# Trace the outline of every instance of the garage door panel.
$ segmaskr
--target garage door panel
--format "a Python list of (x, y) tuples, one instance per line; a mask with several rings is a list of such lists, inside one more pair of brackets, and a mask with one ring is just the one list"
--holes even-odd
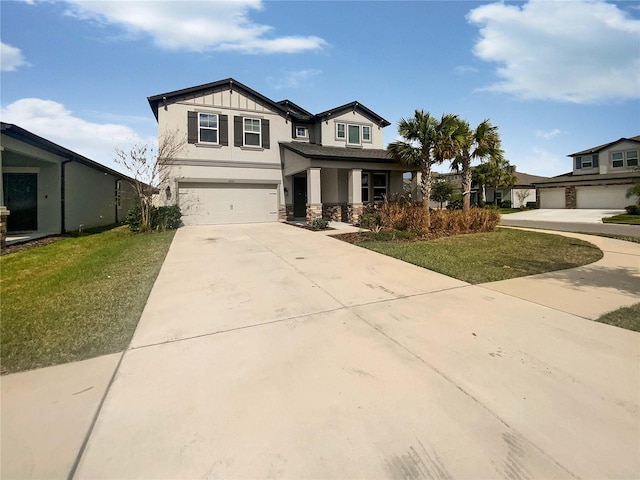
[(576, 194), (577, 208), (581, 208), (588, 209), (588, 208), (599, 209), (607, 208), (622, 209), (633, 201), (626, 198), (626, 193), (629, 185), (610, 185), (608, 186), (594, 186), (576, 187)]
[(539, 190), (540, 198), (540, 208), (544, 209), (565, 208), (565, 188), (545, 188)]
[(233, 184), (202, 184), (191, 183), (179, 185), (179, 202), (183, 215), (183, 221), (185, 225), (273, 222), (278, 220), (278, 208), (277, 185)]

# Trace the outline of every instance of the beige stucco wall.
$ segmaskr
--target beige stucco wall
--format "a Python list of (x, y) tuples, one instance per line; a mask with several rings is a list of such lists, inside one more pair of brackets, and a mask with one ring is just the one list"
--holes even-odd
[(74, 231), (79, 229), (81, 224), (84, 228), (111, 224), (116, 222), (116, 205), (115, 201), (116, 183), (116, 177), (75, 162), (65, 164), (65, 227), (67, 231)]
[(372, 142), (362, 142), (362, 148), (366, 148), (383, 149), (383, 129), (374, 123), (370, 119), (355, 111), (348, 112), (338, 116), (332, 117), (321, 123), (322, 134), (322, 146), (346, 146), (346, 139), (336, 139), (336, 123), (354, 124), (361, 125), (367, 125), (371, 127), (371, 132)]
[(624, 167), (612, 167), (611, 153), (615, 152), (631, 150), (636, 150), (640, 152), (640, 145), (636, 142), (623, 141), (614, 145), (611, 147), (598, 153), (598, 159), (599, 167), (595, 168), (588, 168), (576, 169), (575, 162), (575, 157), (571, 157), (573, 164), (573, 175), (584, 175), (602, 173), (600, 174), (610, 173), (627, 172), (634, 171), (634, 167), (626, 167), (626, 159)]

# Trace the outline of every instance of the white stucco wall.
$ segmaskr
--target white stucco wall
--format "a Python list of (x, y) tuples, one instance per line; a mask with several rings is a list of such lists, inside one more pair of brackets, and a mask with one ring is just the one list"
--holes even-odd
[[(573, 175), (584, 175), (602, 173), (600, 174), (634, 171), (635, 166), (627, 167), (625, 158), (624, 167), (613, 167), (611, 155), (614, 152), (624, 152), (630, 150), (638, 151), (640, 156), (640, 145), (636, 142), (623, 141), (612, 146), (598, 153), (598, 167), (576, 169), (575, 161), (575, 157), (571, 157), (573, 164)], [(584, 155), (587, 157), (591, 155)]]
[(111, 224), (116, 222), (116, 204), (115, 200), (116, 184), (116, 177), (86, 166), (76, 162), (70, 162), (65, 165), (65, 227), (67, 231), (74, 231), (79, 229), (81, 224), (85, 228)]

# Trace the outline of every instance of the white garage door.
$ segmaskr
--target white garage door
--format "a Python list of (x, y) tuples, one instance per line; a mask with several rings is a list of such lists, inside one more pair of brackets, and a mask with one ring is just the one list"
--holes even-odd
[(577, 203), (577, 208), (582, 209), (602, 209), (606, 208), (619, 209), (624, 209), (624, 207), (632, 203), (632, 199), (627, 199), (625, 195), (629, 186), (619, 185), (612, 185), (608, 186), (592, 186), (576, 187)]
[(539, 190), (540, 200), (540, 208), (544, 209), (565, 208), (565, 190), (563, 186), (559, 188), (543, 188)]
[(182, 219), (185, 225), (199, 225), (269, 222), (278, 221), (278, 206), (277, 185), (241, 184), (181, 183), (179, 187), (179, 204), (183, 215)]

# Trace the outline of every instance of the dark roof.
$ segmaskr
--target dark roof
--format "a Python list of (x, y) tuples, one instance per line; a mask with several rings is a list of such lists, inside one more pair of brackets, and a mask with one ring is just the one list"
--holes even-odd
[(516, 170), (515, 174), (517, 178), (515, 185), (532, 185), (540, 181), (547, 179), (548, 177), (539, 176), (518, 172)]
[(377, 149), (352, 148), (325, 146), (302, 142), (279, 142), (283, 147), (301, 155), (306, 158), (313, 159), (342, 160), (372, 161), (379, 162), (395, 162), (386, 150)]
[(287, 99), (280, 101), (276, 103), (286, 109), (288, 113), (289, 113), (295, 118), (302, 120), (311, 120), (314, 115), (293, 102)]
[(615, 141), (607, 143), (602, 145), (578, 152), (567, 155), (570, 157), (599, 153), (600, 151), (604, 150), (613, 145), (620, 142), (627, 141), (636, 142), (640, 143), (640, 135), (628, 138), (621, 138)]
[(133, 182), (135, 180), (130, 177), (79, 154), (63, 147), (18, 126), (10, 123), (1, 122), (0, 131), (10, 137), (72, 161), (80, 163), (105, 173), (110, 174), (120, 179), (125, 179)]
[(640, 172), (631, 172), (628, 171), (624, 172), (619, 172), (603, 174), (589, 174), (575, 175), (571, 172), (533, 182), (537, 185), (559, 184), (566, 183), (586, 182), (608, 180), (624, 180), (636, 178), (640, 180)]
[(328, 117), (350, 111), (358, 111), (371, 119), (383, 127), (390, 125), (388, 121), (363, 105), (356, 101), (326, 111), (316, 115), (310, 113), (290, 100), (274, 101), (232, 78), (228, 78), (223, 80), (178, 90), (168, 92), (148, 97), (148, 101), (157, 121), (159, 105), (168, 102), (183, 98), (192, 98), (210, 91), (216, 91), (227, 88), (240, 91), (247, 96), (272, 109), (286, 118), (291, 116), (295, 119), (315, 122), (324, 120)]
[(190, 98), (204, 93), (205, 92), (228, 88), (232, 90), (237, 90), (242, 92), (249, 97), (271, 108), (286, 117), (287, 109), (270, 99), (232, 78), (227, 79), (187, 88), (164, 93), (149, 97), (147, 98), (157, 120), (158, 117), (158, 106), (161, 102), (172, 101), (181, 98)]
[(357, 101), (354, 101), (349, 103), (315, 115), (316, 118), (321, 121), (326, 119), (331, 116), (335, 116), (351, 111), (358, 111), (373, 120), (383, 128), (391, 124), (388, 121)]

